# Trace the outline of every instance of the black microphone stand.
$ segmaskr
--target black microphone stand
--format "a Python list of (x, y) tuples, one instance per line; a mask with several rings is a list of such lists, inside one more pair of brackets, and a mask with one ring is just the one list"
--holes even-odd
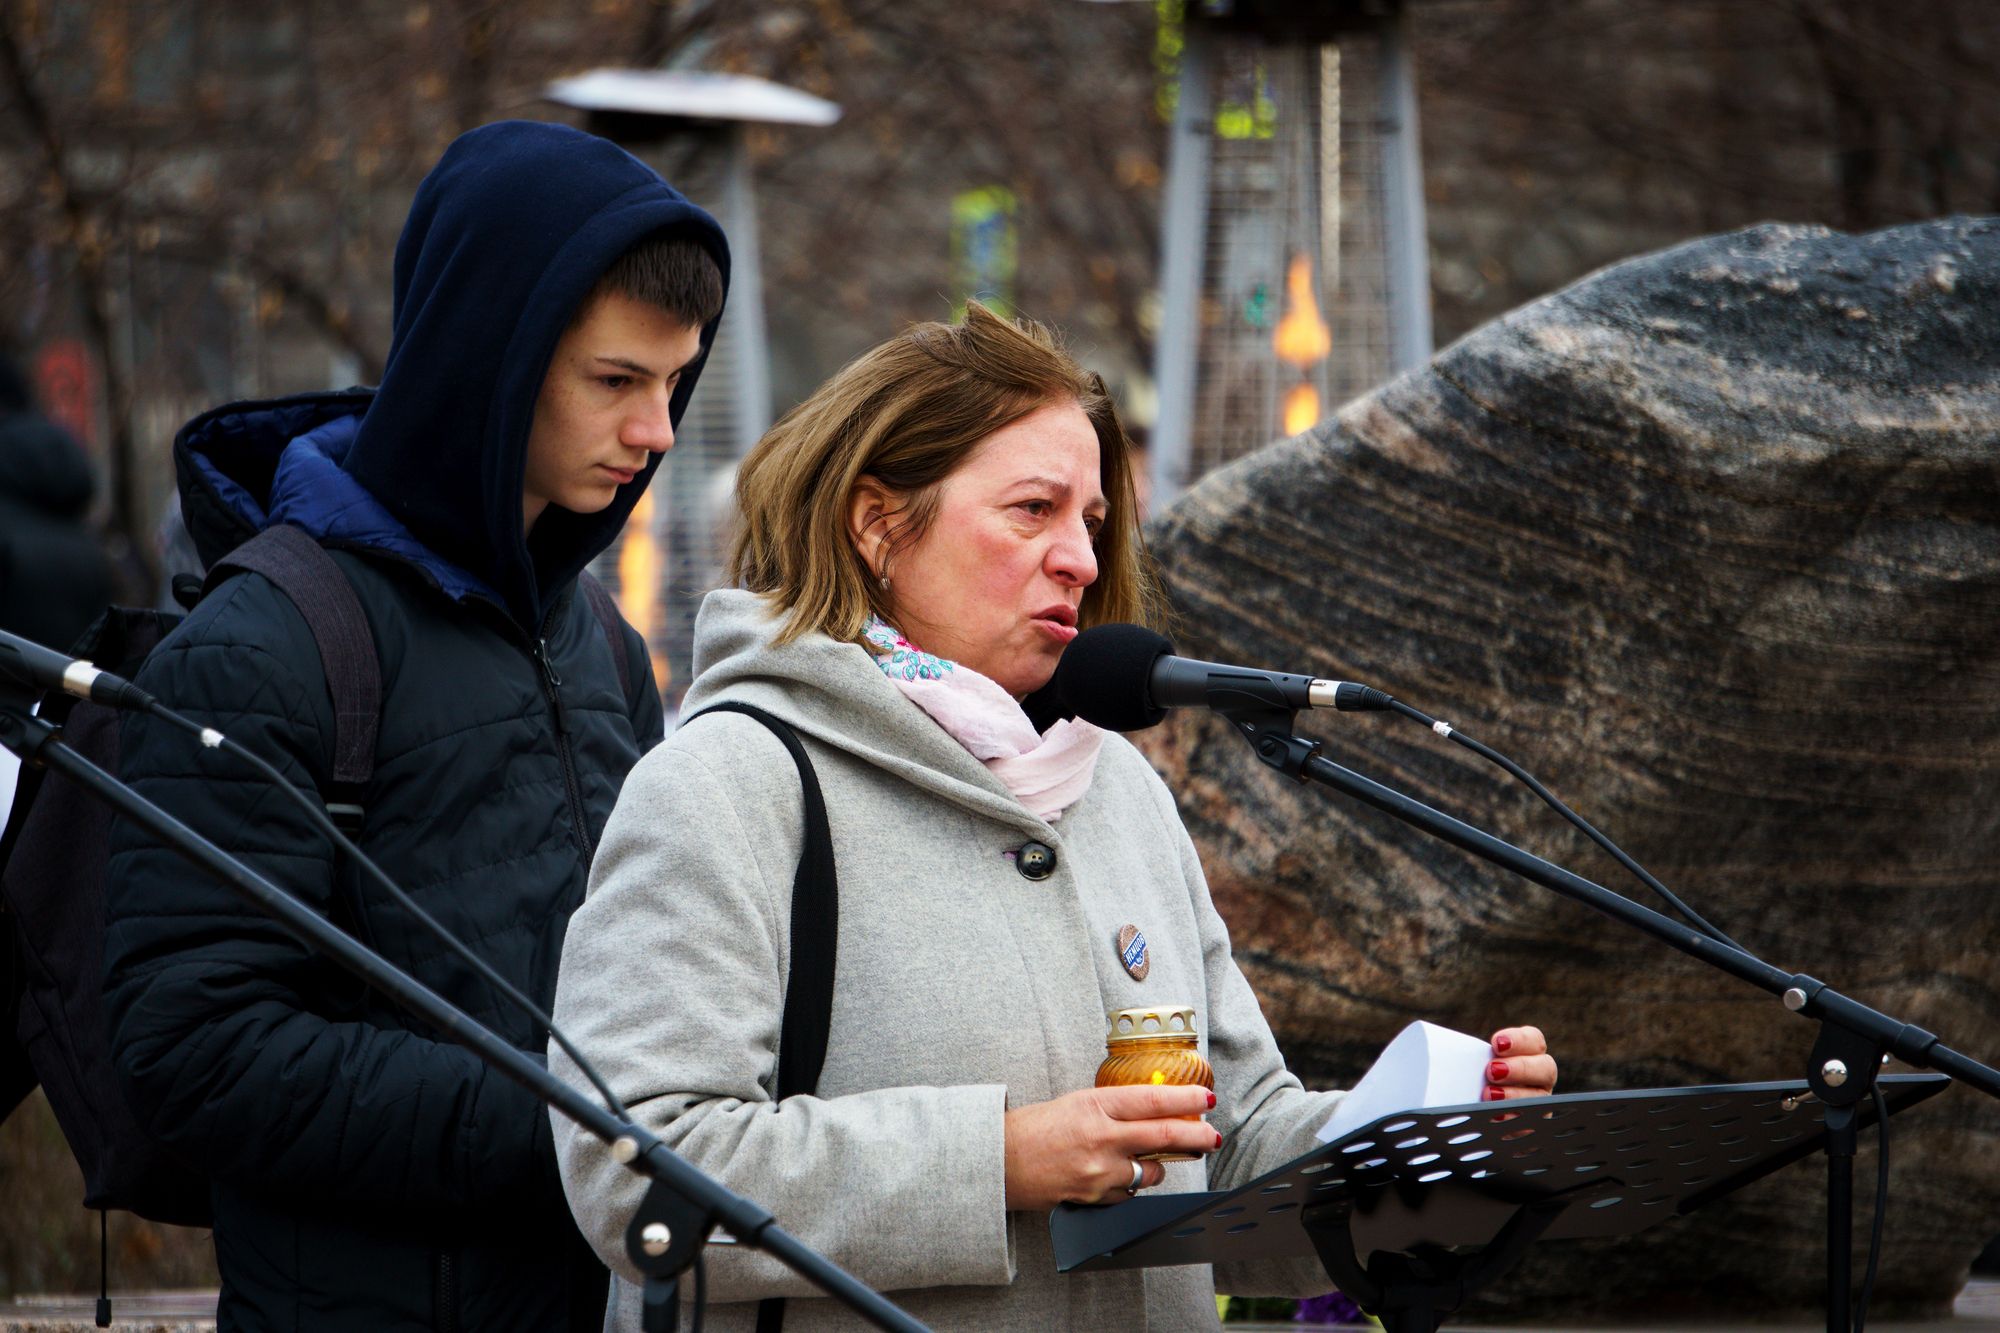
[(342, 932), (313, 911), (65, 745), (56, 726), (29, 713), (35, 694), (0, 678), (0, 744), (27, 764), (45, 767), (67, 777), (279, 923), (294, 936), (461, 1045), (558, 1112), (610, 1145), (613, 1158), (652, 1182), (626, 1234), (628, 1253), (646, 1276), (647, 1327), (672, 1331), (678, 1313), (677, 1284), (718, 1228), (743, 1244), (763, 1249), (877, 1327), (904, 1333), (924, 1333), (925, 1327), (863, 1283), (776, 1225), (772, 1214), (689, 1165), (643, 1127), (624, 1122), (424, 985)]
[(1295, 735), (1296, 712), (1285, 704), (1276, 685), (1240, 678), (1209, 692), (1209, 707), (1230, 721), (1263, 763), (1299, 781), (1311, 780), (1344, 793), (1448, 843), (1612, 917), (1710, 965), (1781, 997), (1784, 1008), (1820, 1024), (1805, 1078), (1825, 1108), (1827, 1168), (1827, 1327), (1830, 1333), (1851, 1333), (1852, 1175), (1859, 1104), (1871, 1095), (1884, 1057), (1892, 1055), (1918, 1068), (1938, 1069), (2000, 1100), (2000, 1072), (1942, 1045), (1938, 1036), (1879, 1012), (1802, 973), (1788, 973), (1320, 756), (1321, 743)]

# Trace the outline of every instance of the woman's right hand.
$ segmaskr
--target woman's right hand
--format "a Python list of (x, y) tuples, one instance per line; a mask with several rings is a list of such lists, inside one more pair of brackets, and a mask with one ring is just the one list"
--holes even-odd
[[(1139, 1085), (1089, 1089), (1007, 1111), (1004, 1119), (1006, 1208), (1047, 1212), (1060, 1202), (1095, 1203), (1123, 1201), (1132, 1185), (1134, 1160), (1141, 1154), (1165, 1152), (1208, 1154), (1221, 1145), (1222, 1136), (1197, 1117), (1215, 1105), (1215, 1096), (1204, 1087)], [(1160, 1162), (1144, 1162), (1139, 1189), (1160, 1184), (1166, 1168)]]

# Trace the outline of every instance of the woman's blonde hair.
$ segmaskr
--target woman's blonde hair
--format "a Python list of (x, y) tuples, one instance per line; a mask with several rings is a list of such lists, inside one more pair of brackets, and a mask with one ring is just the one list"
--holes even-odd
[(1100, 574), (1080, 601), (1079, 624), (1157, 621), (1160, 596), (1139, 531), (1129, 443), (1100, 376), (1077, 365), (1050, 330), (1032, 320), (1006, 320), (974, 301), (961, 324), (922, 323), (857, 358), (771, 428), (743, 461), (735, 488), (742, 519), (730, 555), (730, 576), (744, 588), (770, 596), (787, 614), (778, 643), (818, 629), (839, 640), (857, 640), (870, 614), (891, 618), (889, 600), (854, 545), (848, 526), (849, 499), (863, 476), (872, 476), (902, 501), (890, 541), (890, 555), (919, 540), (937, 514), (939, 486), (986, 437), (1046, 405), (1076, 403), (1097, 433), (1106, 513), (1094, 546)]

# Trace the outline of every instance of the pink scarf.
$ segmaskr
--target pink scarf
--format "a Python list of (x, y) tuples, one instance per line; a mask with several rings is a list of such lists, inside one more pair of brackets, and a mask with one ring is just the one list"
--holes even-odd
[(1031, 813), (1051, 823), (1087, 792), (1105, 735), (1099, 728), (1079, 720), (1061, 720), (1039, 736), (1017, 701), (995, 682), (968, 667), (922, 652), (881, 619), (873, 617), (862, 633), (883, 674), (985, 766)]

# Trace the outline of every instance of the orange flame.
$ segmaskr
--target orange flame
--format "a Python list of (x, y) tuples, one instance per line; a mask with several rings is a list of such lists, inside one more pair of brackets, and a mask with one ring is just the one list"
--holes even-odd
[[(618, 555), (619, 603), (622, 614), (651, 649), (657, 616), (662, 560), (653, 530), (654, 495), (650, 489), (642, 494), (627, 522), (624, 541)], [(656, 684), (667, 680), (663, 672), (667, 665), (656, 651), (650, 653)]]
[(1288, 436), (1300, 434), (1318, 423), (1321, 414), (1320, 399), (1315, 389), (1310, 384), (1299, 384), (1289, 391), (1285, 399), (1282, 412), (1284, 434)]
[(1301, 253), (1291, 260), (1286, 277), (1287, 313), (1281, 318), (1274, 332), (1273, 347), (1278, 358), (1297, 366), (1304, 367), (1327, 356), (1331, 349), (1331, 335), (1318, 310), (1310, 261)]
[[(1303, 253), (1293, 256), (1286, 275), (1286, 311), (1273, 332), (1273, 350), (1280, 359), (1304, 370), (1328, 355), (1331, 349), (1331, 333), (1318, 311), (1311, 264)], [(1316, 425), (1321, 415), (1320, 397), (1312, 384), (1301, 382), (1288, 391), (1281, 408), (1285, 435), (1296, 435)]]

